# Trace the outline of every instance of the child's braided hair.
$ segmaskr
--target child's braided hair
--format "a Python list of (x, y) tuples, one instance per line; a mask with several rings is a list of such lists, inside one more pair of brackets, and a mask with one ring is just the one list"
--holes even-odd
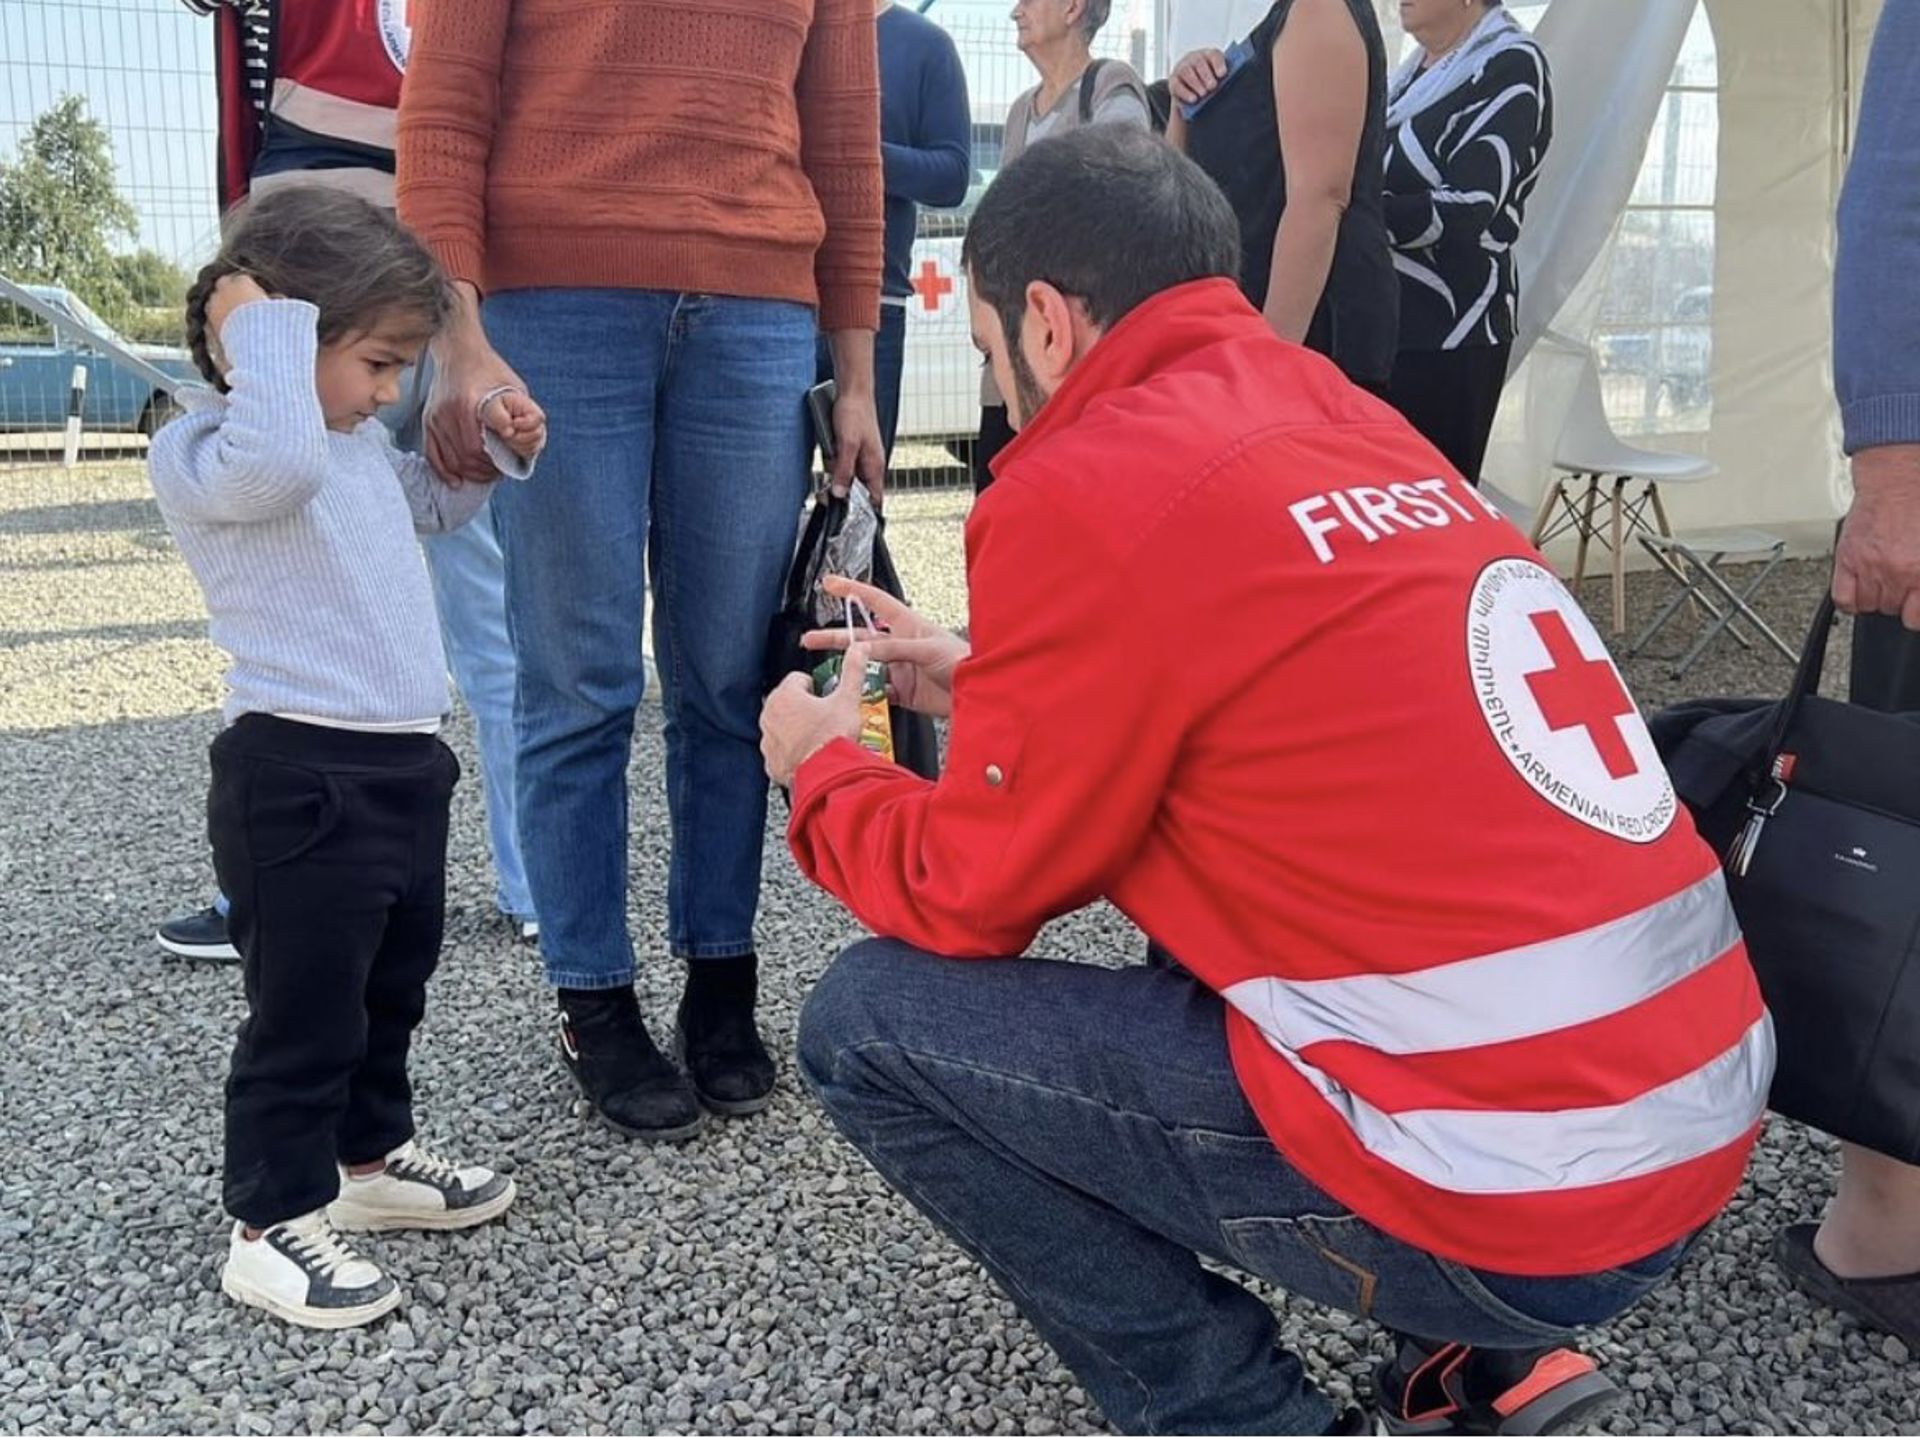
[(227, 215), (220, 252), (199, 273), (186, 298), (186, 330), (190, 351), (200, 373), (219, 390), (228, 387), (214, 356), (206, 319), (209, 302), (220, 278), (240, 272), (253, 278), (269, 295), (310, 301), (319, 310), (318, 339), (324, 345), (397, 323), (429, 338), (443, 325), (451, 309), (451, 296), (442, 270), (423, 246), (389, 212), (355, 196), (314, 184), (287, 184), (246, 201)]

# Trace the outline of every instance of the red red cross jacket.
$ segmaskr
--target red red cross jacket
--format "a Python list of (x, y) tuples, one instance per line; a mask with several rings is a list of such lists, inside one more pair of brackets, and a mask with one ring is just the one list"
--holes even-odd
[[(1306, 350), (1282, 343), (1224, 279), (1159, 295), (1115, 325), (1005, 453), (967, 531), (972, 656), (958, 668), (948, 769), (933, 785), (838, 740), (799, 770), (789, 838), (799, 865), (876, 932), (956, 957), (1020, 954), (1043, 922), (1104, 895), (1226, 999), (1239, 1081), (1281, 1153), (1322, 1188), (1383, 1229), (1442, 1257), (1517, 1275), (1587, 1273), (1640, 1258), (1711, 1220), (1736, 1189), (1763, 1110), (1773, 1056), (1771, 1030), (1711, 852), (1695, 834), (1599, 636), (1541, 559), (1395, 414)], [(1073, 1023), (1072, 1014), (1008, 1014), (1008, 1023)]]

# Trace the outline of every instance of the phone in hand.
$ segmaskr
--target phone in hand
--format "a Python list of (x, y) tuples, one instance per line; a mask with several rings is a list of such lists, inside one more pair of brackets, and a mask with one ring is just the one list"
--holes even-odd
[(1236, 41), (1224, 51), (1228, 72), (1209, 93), (1198, 101), (1181, 103), (1180, 110), (1183, 118), (1190, 121), (1209, 103), (1216, 98), (1237, 73), (1253, 59), (1254, 50), (1248, 39), (1244, 38)]
[(822, 456), (823, 468), (830, 470), (835, 458), (835, 443), (833, 423), (833, 410), (837, 395), (837, 386), (834, 380), (827, 380), (813, 386), (806, 392), (806, 403), (816, 443)]

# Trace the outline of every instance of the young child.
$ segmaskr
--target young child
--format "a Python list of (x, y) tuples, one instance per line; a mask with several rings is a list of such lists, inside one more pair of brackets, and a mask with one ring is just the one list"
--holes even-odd
[[(433, 260), (386, 212), (340, 193), (298, 186), (265, 195), (234, 216), (221, 251), (187, 298), (190, 346), (211, 387), (181, 394), (187, 413), (155, 436), (150, 475), (164, 517), (207, 598), (211, 638), (229, 654), (227, 727), (211, 746), (210, 838), (243, 964), (247, 1005), (226, 1088), (225, 1205), (235, 1219), (221, 1285), (231, 1297), (307, 1327), (364, 1325), (400, 1303), (399, 1287), (339, 1238), (338, 1230), (461, 1229), (499, 1217), (515, 1198), (513, 1180), (483, 1167), (455, 1167), (416, 1145), (406, 1058), (442, 940), (449, 802), (459, 765), (436, 735), (448, 706), (446, 667), (429, 581), (413, 534), (457, 528), (483, 504), (490, 486), (445, 482), (419, 457), (399, 452), (377, 418), (448, 313), (447, 287)], [(501, 473), (523, 479), (545, 438), (545, 417), (523, 393), (488, 394), (475, 417)]]

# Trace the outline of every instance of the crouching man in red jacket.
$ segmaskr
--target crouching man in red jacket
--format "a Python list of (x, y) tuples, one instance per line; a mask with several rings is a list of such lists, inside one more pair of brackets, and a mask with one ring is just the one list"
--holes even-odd
[[(1588, 1418), (1616, 1392), (1567, 1342), (1575, 1328), (1613, 1318), (1658, 1285), (1737, 1188), (1765, 1104), (1773, 1038), (1712, 853), (1693, 832), (1602, 641), (1540, 559), (1399, 417), (1312, 353), (1279, 340), (1237, 293), (1234, 216), (1200, 170), (1143, 134), (1102, 126), (1037, 146), (1004, 172), (980, 206), (966, 241), (974, 331), (1020, 426), (966, 532), (972, 646), (869, 594), (889, 632), (868, 641), (904, 703), (952, 717), (948, 769), (932, 785), (858, 747), (856, 695), (814, 700), (799, 682), (771, 696), (762, 723), (769, 772), (793, 790), (790, 844), (801, 867), (878, 934), (834, 962), (801, 1016), (800, 1065), (832, 1117), (889, 1182), (983, 1263), (1122, 1430), (1230, 1433), (1362, 1431), (1307, 1385), (1265, 1302), (1200, 1263), (1210, 1257), (1394, 1330), (1401, 1347), (1379, 1376), (1379, 1415), (1397, 1432), (1555, 1432)], [(1017, 958), (1044, 922), (1105, 896), (1179, 963), (1102, 967)]]

